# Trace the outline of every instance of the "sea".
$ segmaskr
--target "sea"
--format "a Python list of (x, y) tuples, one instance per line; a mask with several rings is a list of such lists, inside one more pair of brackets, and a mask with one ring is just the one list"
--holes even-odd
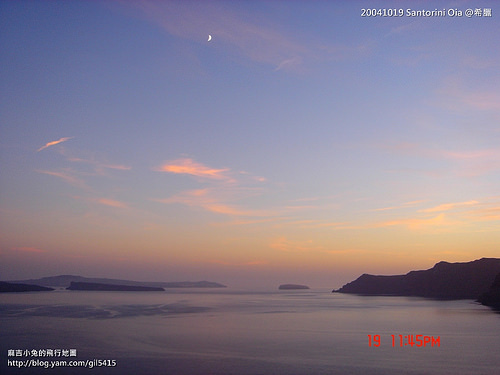
[(351, 375), (433, 374), (488, 375), (500, 374), (500, 314), (471, 300), (441, 301), (410, 297), (363, 296), (333, 293), (328, 289), (290, 290), (243, 290), (228, 288), (211, 289), (170, 289), (164, 292), (100, 292), (59, 290), (52, 292), (8, 293), (0, 295), (0, 374), (71, 374), (238, 375), (287, 375), (334, 374)]

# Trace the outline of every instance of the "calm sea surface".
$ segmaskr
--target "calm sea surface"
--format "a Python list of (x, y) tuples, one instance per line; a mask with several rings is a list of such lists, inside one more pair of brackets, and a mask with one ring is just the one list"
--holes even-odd
[[(331, 293), (327, 290), (255, 292), (226, 289), (189, 289), (160, 292), (104, 292), (60, 291), (45, 293), (0, 294), (0, 374), (160, 374), (205, 375), (214, 374), (372, 374), (500, 374), (500, 315), (472, 301), (435, 301), (416, 298), (394, 297), (366, 297)], [(12, 367), (13, 360), (38, 360), (38, 366), (58, 360), (74, 361), (101, 360), (116, 361), (116, 367), (95, 366), (91, 369), (82, 367), (22, 368)], [(24, 350), (37, 350), (76, 349), (76, 357), (36, 357), (24, 354)], [(420, 347), (401, 344), (399, 335), (422, 335), (439, 339), (439, 345), (430, 343)], [(17, 357), (8, 350), (23, 350), (23, 356)], [(374, 339), (379, 337), (380, 345), (376, 347)], [(372, 347), (367, 336), (372, 334)]]

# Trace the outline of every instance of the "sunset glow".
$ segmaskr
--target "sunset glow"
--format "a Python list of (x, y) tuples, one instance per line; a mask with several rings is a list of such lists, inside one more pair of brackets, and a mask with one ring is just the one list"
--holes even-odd
[[(429, 267), (441, 260), (453, 262), (500, 256), (500, 51), (498, 44), (500, 9), (494, 1), (479, 4), (493, 9), (493, 16), (480, 18), (440, 17), (361, 18), (362, 2), (338, 1), (309, 2), (305, 1), (258, 2), (180, 1), (25, 2), (5, 1), (0, 6), (0, 80), (4, 94), (0, 106), (0, 280), (67, 274), (151, 281), (211, 280), (229, 285), (276, 285), (289, 282), (336, 288), (363, 273), (396, 274)], [(451, 2), (439, 2), (432, 9), (452, 8)], [(403, 7), (399, 1), (388, 1), (385, 6)], [(407, 2), (415, 9), (426, 2)]]

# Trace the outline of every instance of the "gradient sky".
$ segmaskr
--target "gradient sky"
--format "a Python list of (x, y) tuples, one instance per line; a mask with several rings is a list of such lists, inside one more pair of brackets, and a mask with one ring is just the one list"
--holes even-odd
[[(494, 1), (198, 1), (1, 1), (0, 6), (0, 280), (67, 274), (155, 281), (210, 280), (233, 286), (272, 286), (289, 282), (337, 288), (363, 273), (394, 274), (429, 268), (441, 260), (453, 262), (500, 256), (500, 8)], [(491, 8), (492, 17), (361, 17), (361, 9), (376, 3), (388, 8), (439, 9)]]

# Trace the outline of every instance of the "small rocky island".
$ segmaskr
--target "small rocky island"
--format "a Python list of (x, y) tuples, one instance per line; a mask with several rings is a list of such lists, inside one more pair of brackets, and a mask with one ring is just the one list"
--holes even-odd
[(279, 290), (297, 290), (310, 289), (309, 287), (305, 285), (295, 284), (283, 284), (279, 286)]
[(71, 290), (88, 291), (165, 291), (163, 288), (159, 287), (137, 286), (135, 285), (124, 285), (108, 284), (98, 283), (76, 282), (71, 282), (70, 286), (65, 289)]
[(26, 284), (14, 283), (4, 282), (0, 282), (0, 293), (19, 292), (45, 291), (52, 291), (55, 289), (36, 285)]

